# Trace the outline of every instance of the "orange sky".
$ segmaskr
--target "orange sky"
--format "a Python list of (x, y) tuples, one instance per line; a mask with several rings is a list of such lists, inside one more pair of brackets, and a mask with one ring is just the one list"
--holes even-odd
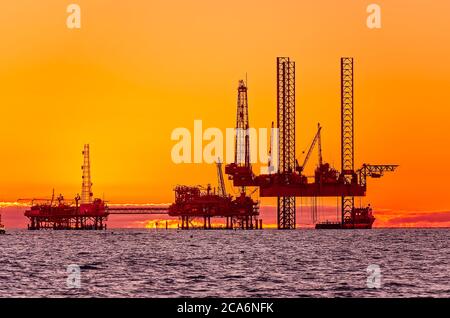
[[(192, 129), (194, 119), (202, 119), (205, 127), (225, 128), (234, 126), (237, 82), (247, 71), (249, 80), (250, 121), (253, 127), (268, 127), (275, 118), (276, 87), (275, 76), (275, 56), (291, 56), (297, 64), (297, 153), (301, 153), (311, 141), (319, 120), (323, 127), (324, 159), (339, 167), (339, 57), (352, 55), (355, 59), (355, 139), (356, 163), (397, 163), (401, 165), (397, 172), (369, 183), (367, 202), (379, 209), (391, 210), (403, 215), (417, 211), (443, 211), (450, 209), (449, 170), (450, 155), (448, 125), (450, 117), (450, 24), (448, 20), (450, 1), (375, 1), (382, 6), (382, 30), (371, 30), (366, 27), (366, 6), (372, 1), (196, 0), (109, 1), (93, 0), (64, 1), (42, 0), (20, 0), (0, 2), (0, 102), (2, 106), (0, 173), (0, 201), (13, 201), (21, 197), (49, 196), (53, 188), (69, 197), (79, 192), (81, 180), (81, 150), (84, 143), (90, 143), (95, 194), (114, 202), (172, 202), (174, 184), (203, 184), (216, 181), (215, 167), (208, 165), (174, 165), (170, 156), (172, 130), (178, 126)], [(70, 31), (66, 26), (66, 7), (71, 1), (81, 5), (82, 29)]]

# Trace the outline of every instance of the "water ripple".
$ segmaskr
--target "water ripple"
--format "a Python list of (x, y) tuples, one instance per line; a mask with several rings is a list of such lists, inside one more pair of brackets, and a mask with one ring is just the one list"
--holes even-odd
[[(117, 230), (111, 231), (49, 231), (35, 232), (22, 230), (10, 231), (8, 235), (0, 236), (0, 297), (241, 297), (450, 297), (450, 231), (446, 229), (373, 230), (369, 231), (320, 231), (308, 230), (286, 231), (192, 231), (156, 230)], [(367, 265), (378, 264), (381, 269), (382, 285), (380, 289), (367, 289)], [(71, 264), (79, 264), (81, 271), (81, 289), (71, 289), (67, 287), (67, 267)]]

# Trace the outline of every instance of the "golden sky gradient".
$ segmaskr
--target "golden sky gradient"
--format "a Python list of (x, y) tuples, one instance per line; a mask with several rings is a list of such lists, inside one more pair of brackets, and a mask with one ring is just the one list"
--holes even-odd
[[(94, 194), (113, 202), (164, 203), (173, 201), (173, 185), (216, 183), (216, 169), (210, 165), (176, 165), (172, 163), (170, 134), (175, 127), (193, 128), (194, 119), (202, 119), (204, 127), (234, 127), (237, 81), (248, 75), (251, 126), (270, 127), (271, 121), (276, 119), (276, 56), (289, 56), (297, 62), (297, 152), (299, 158), (312, 139), (319, 121), (323, 127), (324, 159), (339, 168), (340, 87), (339, 60), (340, 56), (353, 56), (355, 60), (355, 133), (356, 167), (363, 163), (400, 163), (398, 171), (379, 180), (370, 180), (367, 199), (375, 208), (403, 211), (422, 210), (429, 211), (450, 209), (450, 168), (449, 126), (450, 114), (450, 44), (449, 1), (376, 1), (382, 7), (382, 29), (368, 30), (366, 23), (368, 1), (229, 0), (225, 1), (197, 0), (106, 1), (96, 0), (59, 1), (49, 0), (19, 0), (0, 2), (0, 100), (2, 112), (0, 128), (2, 151), (0, 158), (0, 201), (13, 201), (19, 198), (50, 196), (52, 187), (70, 197), (80, 191), (83, 143), (90, 143)], [(81, 5), (81, 30), (71, 30), (66, 27), (66, 6), (72, 2)]]

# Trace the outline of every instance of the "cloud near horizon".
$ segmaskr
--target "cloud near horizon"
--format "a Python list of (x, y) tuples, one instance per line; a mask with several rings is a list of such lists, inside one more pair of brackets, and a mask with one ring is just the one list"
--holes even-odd
[(377, 218), (375, 225), (377, 227), (450, 227), (450, 211), (441, 210), (433, 211), (405, 211), (383, 210), (378, 211), (373, 212)]

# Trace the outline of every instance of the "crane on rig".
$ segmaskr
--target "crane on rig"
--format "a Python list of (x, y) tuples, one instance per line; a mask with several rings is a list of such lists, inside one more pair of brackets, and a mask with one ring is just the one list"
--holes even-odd
[(222, 169), (222, 163), (220, 160), (220, 158), (218, 158), (218, 160), (216, 164), (217, 166), (218, 187), (218, 195), (222, 197), (227, 197), (227, 195), (224, 180)]
[(322, 128), (318, 122), (318, 129), (305, 157), (302, 165), (300, 166), (299, 167), (297, 159), (296, 161), (296, 170), (298, 173), (302, 173), (309, 159), (316, 144), (318, 145), (318, 163), (319, 167), (322, 166), (323, 162), (322, 157), (321, 134), (321, 130)]

